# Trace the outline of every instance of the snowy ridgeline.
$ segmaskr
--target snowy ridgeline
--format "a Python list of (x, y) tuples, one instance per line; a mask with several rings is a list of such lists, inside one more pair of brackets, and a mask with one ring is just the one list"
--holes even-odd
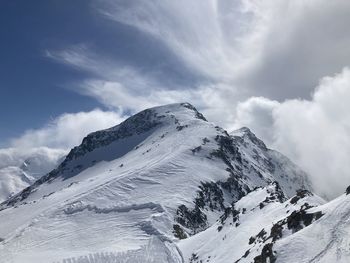
[[(305, 173), (283, 155), (270, 149), (246, 127), (229, 134), (223, 129), (208, 121), (191, 104), (183, 103), (148, 109), (133, 116), (117, 126), (88, 135), (79, 146), (75, 147), (58, 167), (38, 180), (32, 185), (0, 205), (0, 256), (5, 263), (72, 262), (139, 262), (200, 263), (253, 262), (257, 263), (274, 262), (296, 262), (286, 248), (302, 243), (306, 248), (298, 247), (301, 252), (298, 262), (303, 262), (302, 256), (311, 259), (323, 250), (322, 246), (330, 237), (320, 234), (321, 225), (337, 222), (331, 216), (335, 207), (334, 202), (324, 205), (324, 201), (313, 194)], [(303, 233), (314, 234), (324, 243), (317, 247), (304, 245), (316, 240), (307, 239)], [(347, 196), (342, 196), (339, 203), (344, 211), (347, 207)], [(332, 243), (335, 249), (338, 243)], [(342, 230), (347, 231), (344, 224)]]

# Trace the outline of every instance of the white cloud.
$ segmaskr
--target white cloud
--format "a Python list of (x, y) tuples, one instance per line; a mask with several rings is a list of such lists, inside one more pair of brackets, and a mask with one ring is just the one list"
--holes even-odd
[(55, 149), (44, 147), (40, 147), (36, 148), (10, 148), (0, 149), (0, 202), (4, 201), (11, 195), (20, 191), (45, 174), (57, 167), (67, 153), (67, 150), (59, 149)]
[[(349, 118), (348, 69), (335, 77), (324, 78), (311, 96), (312, 90), (323, 76), (334, 74), (350, 64), (350, 2), (339, 0), (288, 0), (284, 1), (268, 0), (178, 0), (133, 1), (121, 0), (97, 0), (94, 6), (108, 19), (134, 28), (165, 46), (182, 62), (184, 67), (200, 73), (198, 77), (203, 77), (196, 84), (185, 87), (167, 86), (166, 82), (167, 76), (159, 72), (148, 71), (99, 55), (86, 45), (77, 46), (58, 51), (49, 51), (47, 56), (66, 64), (91, 73), (91, 77), (82, 81), (78, 92), (93, 97), (112, 109), (135, 112), (147, 107), (186, 100), (194, 104), (212, 120), (228, 128), (242, 126), (249, 126), (270, 145), (291, 157), (313, 176), (317, 189), (331, 196), (343, 190), (349, 165), (345, 159), (349, 152)], [(151, 69), (153, 65), (151, 60), (146, 66)]]
[[(47, 52), (46, 56), (66, 65), (91, 72), (95, 78), (91, 78), (84, 80), (78, 85), (74, 85), (75, 91), (81, 94), (95, 98), (104, 105), (119, 112), (135, 113), (149, 107), (178, 102), (189, 102), (195, 105), (207, 115), (210, 120), (215, 120), (220, 124), (225, 126), (234, 120), (234, 113), (232, 109), (239, 97), (239, 94), (231, 84), (219, 83), (204, 83), (195, 87), (176, 87), (178, 88), (164, 86), (164, 83), (151, 74), (144, 74), (135, 68), (125, 65), (121, 65), (117, 62), (112, 62), (98, 56), (84, 45), (78, 45), (62, 51)], [(233, 105), (228, 108), (228, 104)]]
[(235, 121), (231, 129), (238, 129), (242, 127), (248, 127), (254, 131), (258, 137), (264, 138), (265, 143), (269, 145), (273, 143), (274, 130), (273, 129), (274, 119), (273, 112), (280, 104), (279, 102), (275, 101), (262, 97), (252, 97), (245, 101), (237, 104)]
[(350, 28), (347, 26), (350, 22), (348, 14), (350, 7), (350, 1), (334, 0), (336, 1), (318, 0), (306, 1), (302, 0), (280, 1), (269, 0), (265, 1), (255, 0), (247, 2), (253, 3), (256, 17), (262, 17), (258, 21), (261, 29), (254, 31), (260, 36), (255, 43), (260, 46), (257, 53), (253, 53), (256, 59), (240, 78), (242, 84), (251, 87), (261, 95), (282, 100), (287, 98), (300, 97), (308, 98), (313, 87), (317, 85), (318, 80), (324, 76), (334, 74), (350, 64)]
[(15, 148), (19, 148), (21, 149), (25, 148), (48, 147), (53, 148), (68, 149), (76, 145), (80, 144), (81, 140), (89, 133), (98, 130), (114, 126), (120, 123), (123, 118), (118, 114), (114, 112), (105, 112), (96, 108), (95, 110), (89, 112), (69, 113), (63, 114), (51, 121), (43, 127), (38, 129), (25, 131), (23, 135), (18, 138), (15, 138), (10, 141), (10, 145)]
[(186, 0), (170, 1), (166, 0), (158, 1), (103, 1), (97, 1), (103, 4), (98, 7), (100, 12), (110, 19), (136, 28), (143, 32), (148, 34), (167, 45), (172, 51), (190, 67), (195, 69), (210, 77), (224, 79), (232, 79), (232, 74), (236, 69), (236, 62), (241, 58), (241, 53), (234, 49), (232, 45), (239, 47), (239, 38), (238, 31), (230, 32), (239, 27), (234, 25), (228, 26), (228, 23), (240, 23), (241, 26), (246, 15), (241, 12), (241, 5), (239, 1), (218, 1)]
[(275, 148), (286, 154), (294, 160), (309, 173), (317, 191), (332, 198), (343, 192), (347, 185), (350, 185), (350, 179), (349, 175), (350, 165), (348, 158), (350, 154), (350, 103), (350, 70), (346, 67), (341, 73), (331, 77), (326, 77), (321, 80), (313, 95), (311, 100), (302, 100), (298, 99), (288, 100), (280, 103), (263, 98), (250, 99), (238, 105), (237, 109), (239, 118), (237, 125), (246, 125), (254, 129)]
[[(116, 101), (123, 97), (131, 98), (137, 95), (145, 97), (139, 105), (154, 105), (149, 101), (153, 94), (176, 89), (178, 92), (169, 92), (176, 100), (181, 90), (192, 90), (200, 92), (204, 85), (206, 90), (210, 87), (221, 99), (222, 109), (234, 111), (236, 102), (254, 96), (261, 96), (280, 101), (297, 97), (309, 98), (311, 91), (321, 77), (338, 72), (350, 63), (350, 34), (348, 10), (350, 10), (350, 2), (339, 0), (330, 1), (322, 0), (305, 1), (301, 0), (278, 1), (274, 0), (181, 0), (177, 1), (163, 0), (150, 1), (104, 0), (97, 0), (93, 6), (99, 12), (108, 19), (134, 28), (153, 39), (155, 43), (164, 45), (178, 58), (183, 62), (183, 67), (200, 73), (198, 82), (179, 87), (170, 85), (166, 73), (154, 67), (153, 61), (143, 62), (142, 67), (136, 67), (98, 50), (97, 46), (83, 44), (56, 51), (47, 51), (46, 56), (79, 69), (89, 71), (92, 75), (89, 81), (83, 81), (88, 86), (77, 91), (90, 96), (95, 95), (102, 102), (99, 89), (105, 90), (112, 82), (118, 92), (113, 92)], [(192, 92), (184, 91), (181, 101), (192, 101)], [(164, 96), (164, 100), (152, 100), (162, 104), (169, 102), (169, 96)], [(211, 114), (216, 113), (217, 120), (226, 115), (213, 110)], [(205, 101), (198, 103), (209, 107), (216, 106)], [(134, 44), (142, 48), (142, 41)], [(110, 99), (106, 102), (110, 107)], [(222, 86), (229, 87), (222, 90)], [(94, 90), (90, 92), (93, 84)], [(191, 102), (197, 104), (197, 100)], [(124, 105), (116, 105), (124, 108)]]
[(298, 0), (277, 1), (273, 0), (204, 0), (181, 0), (177, 1), (159, 0), (155, 1), (99, 0), (98, 10), (108, 18), (117, 22), (131, 26), (151, 36), (168, 47), (187, 67), (194, 69), (217, 82), (229, 84), (236, 86), (252, 95), (258, 95), (280, 100), (295, 97), (308, 97), (310, 92), (321, 77), (338, 72), (345, 66), (350, 64), (350, 18), (348, 14), (350, 7), (350, 2), (339, 0), (330, 1), (324, 0), (314, 0), (310, 1)]
[(15, 166), (21, 166), (26, 159), (31, 158), (37, 167), (44, 167), (44, 171), (46, 166), (52, 167), (52, 165), (56, 164), (58, 160), (64, 156), (68, 151), (61, 149), (53, 149), (45, 147), (39, 147), (37, 148), (6, 148), (0, 149), (0, 170), (4, 168)]
[(106, 112), (98, 109), (88, 112), (70, 113), (62, 114), (39, 129), (25, 131), (21, 137), (11, 139), (9, 143), (10, 147), (6, 148), (0, 149), (0, 202), (5, 199), (11, 194), (18, 192), (43, 175), (49, 172), (58, 166), (70, 149), (76, 145), (78, 145), (87, 134), (94, 131), (111, 127), (120, 123), (123, 119), (120, 115), (115, 112), (110, 111)]

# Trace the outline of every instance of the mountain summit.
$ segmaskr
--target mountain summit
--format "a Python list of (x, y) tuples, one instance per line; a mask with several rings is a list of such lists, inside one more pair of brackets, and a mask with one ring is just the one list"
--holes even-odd
[(210, 122), (189, 103), (181, 103), (147, 109), (129, 118), (115, 127), (89, 134), (80, 145), (72, 149), (63, 162), (56, 168), (16, 195), (1, 204), (0, 219), (0, 253), (4, 262), (196, 262), (274, 262), (278, 257), (274, 251), (277, 246), (284, 249), (285, 235), (290, 236), (323, 217), (324, 213), (314, 208), (324, 203), (322, 199), (312, 194), (312, 189), (305, 173), (282, 154), (270, 149), (246, 127), (229, 134), (223, 129)]

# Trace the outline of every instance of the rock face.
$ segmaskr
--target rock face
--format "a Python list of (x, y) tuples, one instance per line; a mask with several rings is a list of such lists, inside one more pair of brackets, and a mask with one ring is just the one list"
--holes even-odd
[(57, 262), (99, 257), (124, 259), (130, 262), (272, 262), (279, 259), (275, 249), (288, 233), (298, 233), (326, 217), (326, 212), (312, 210), (324, 201), (313, 194), (305, 173), (283, 155), (270, 149), (246, 127), (229, 134), (223, 129), (207, 121), (204, 116), (187, 102), (148, 109), (136, 114), (117, 126), (89, 134), (78, 147), (73, 148), (62, 163), (55, 169), (18, 194), (1, 204), (0, 219), (0, 253), (6, 262)]

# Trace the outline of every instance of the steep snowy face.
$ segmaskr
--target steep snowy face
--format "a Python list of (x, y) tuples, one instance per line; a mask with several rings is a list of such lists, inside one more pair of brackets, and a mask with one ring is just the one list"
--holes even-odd
[(263, 141), (257, 138), (248, 128), (244, 127), (231, 133), (235, 143), (246, 161), (246, 165), (249, 169), (245, 171), (245, 174), (255, 171), (258, 175), (260, 177), (266, 178), (269, 182), (275, 181), (279, 182), (284, 193), (288, 196), (294, 195), (296, 191), (295, 186), (298, 186), (302, 189), (306, 189), (311, 190), (310, 186), (311, 184), (306, 173), (303, 171), (285, 156), (278, 152), (267, 148)]
[[(54, 170), (41, 178), (32, 185), (2, 204), (0, 214), (0, 239), (0, 253), (7, 262), (55, 262), (70, 258), (78, 258), (91, 252), (92, 256), (107, 252), (113, 252), (134, 262), (172, 262), (183, 262), (188, 260), (179, 249), (178, 242), (183, 239), (190, 239), (211, 228), (224, 217), (235, 216), (236, 212), (234, 204), (259, 187), (275, 185), (274, 198), (280, 202), (295, 195), (298, 189), (310, 189), (304, 173), (279, 153), (267, 149), (263, 142), (247, 129), (242, 129), (230, 135), (223, 129), (208, 121), (189, 103), (181, 103), (148, 109), (137, 114), (115, 127), (88, 135), (79, 146), (72, 149), (63, 162)], [(146, 254), (150, 255), (149, 260), (141, 256)]]

